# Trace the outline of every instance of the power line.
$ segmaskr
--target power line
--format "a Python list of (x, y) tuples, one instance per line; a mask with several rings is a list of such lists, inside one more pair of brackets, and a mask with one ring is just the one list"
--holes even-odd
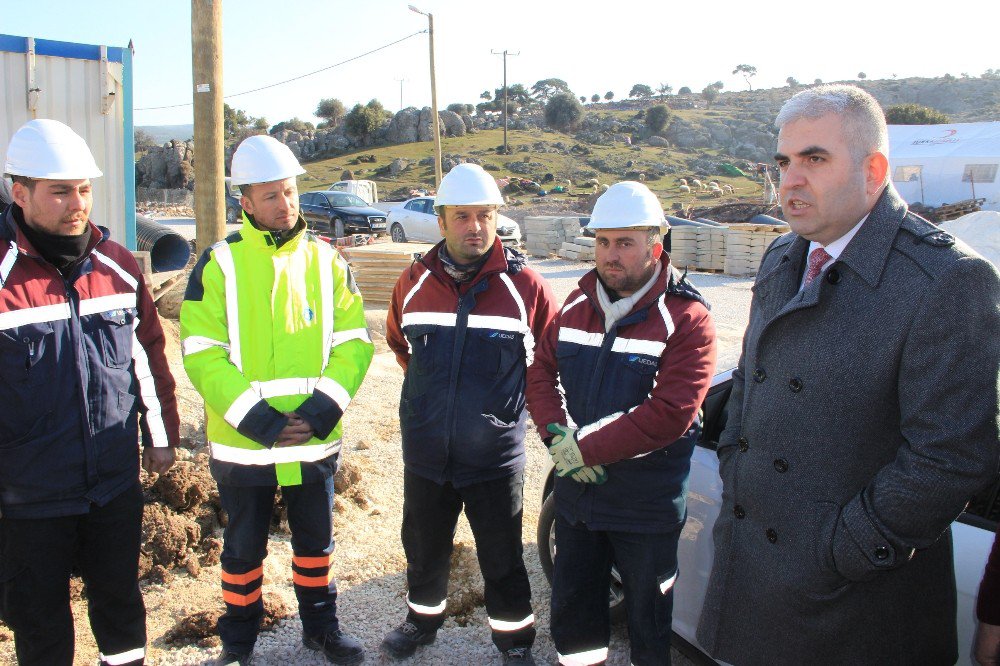
[[(367, 56), (395, 45), (415, 36), (427, 32), (427, 30), (421, 30), (402, 38), (353, 57), (323, 68), (279, 82), (249, 90), (224, 96), (224, 100), (264, 90), (282, 85), (308, 77), (343, 65)], [(190, 106), (194, 103), (192, 102), (178, 104), (150, 107), (135, 108), (134, 111), (157, 110)]]

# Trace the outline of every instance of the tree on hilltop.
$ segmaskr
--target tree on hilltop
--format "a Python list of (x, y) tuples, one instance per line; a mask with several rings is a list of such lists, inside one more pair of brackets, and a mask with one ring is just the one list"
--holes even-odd
[(343, 104), (339, 99), (333, 98), (326, 98), (319, 101), (314, 115), (325, 120), (328, 126), (334, 126), (340, 122), (344, 117), (346, 110)]
[(888, 106), (884, 111), (887, 124), (900, 125), (918, 125), (945, 124), (949, 122), (948, 116), (932, 108), (911, 103)]
[(377, 99), (372, 99), (366, 105), (356, 104), (344, 119), (345, 130), (349, 135), (360, 138), (367, 138), (378, 129), (392, 116)]
[(746, 64), (738, 64), (731, 74), (741, 74), (747, 83), (749, 91), (752, 91), (752, 85), (749, 79), (757, 74), (757, 68), (754, 66)]
[(543, 103), (547, 102), (553, 95), (564, 92), (573, 93), (568, 85), (564, 80), (557, 78), (548, 78), (536, 82), (531, 89), (531, 93), (534, 98)]
[(571, 93), (558, 93), (549, 100), (544, 109), (544, 116), (547, 126), (569, 132), (577, 127), (585, 114), (583, 107)]
[(867, 76), (865, 72), (862, 71), (857, 74), (857, 78), (861, 80), (863, 80), (867, 78)]
[(720, 80), (716, 82), (708, 85), (701, 91), (701, 96), (705, 99), (707, 108), (710, 108), (712, 103), (716, 100), (723, 86)]
[(241, 140), (253, 134), (257, 134), (267, 132), (268, 126), (266, 118), (257, 118), (250, 116), (240, 109), (235, 109), (224, 102), (224, 136), (227, 141)]
[(613, 91), (607, 91), (604, 96), (605, 100), (609, 101), (613, 100), (615, 95), (614, 95)]
[(636, 98), (647, 99), (653, 96), (653, 90), (649, 85), (643, 84), (635, 84), (632, 88), (629, 94), (629, 97)]
[(599, 94), (596, 93), (591, 96), (591, 101), (592, 103), (596, 103), (600, 101), (601, 97)]

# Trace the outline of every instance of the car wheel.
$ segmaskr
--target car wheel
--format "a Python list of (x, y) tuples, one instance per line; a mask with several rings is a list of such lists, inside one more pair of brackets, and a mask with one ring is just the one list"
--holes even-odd
[[(550, 493), (546, 498), (540, 511), (536, 536), (537, 540), (540, 564), (547, 579), (551, 584), (556, 547), (554, 530), (555, 514), (555, 498), (554, 493)], [(616, 568), (612, 566), (612, 578), (609, 590), (609, 606), (610, 618), (613, 623), (621, 623), (625, 618), (624, 592), (620, 576)]]
[(338, 218), (333, 218), (331, 221), (331, 226), (334, 231), (334, 236), (339, 239), (345, 237), (345, 227), (343, 221)]
[(393, 242), (398, 243), (403, 243), (407, 242), (407, 240), (404, 229), (402, 227), (399, 223), (394, 223), (391, 229), (391, 237)]

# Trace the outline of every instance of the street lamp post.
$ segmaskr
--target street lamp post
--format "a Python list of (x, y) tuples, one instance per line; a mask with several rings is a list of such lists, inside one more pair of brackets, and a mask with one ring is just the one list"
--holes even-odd
[(442, 171), (442, 153), (440, 133), (440, 125), (437, 102), (434, 56), (434, 40), (433, 17), (431, 13), (421, 11), (412, 4), (407, 7), (415, 13), (427, 16), (428, 20), (430, 63), (430, 73), (432, 104), (432, 115), (435, 155), (435, 169), (436, 187), (439, 187), (443, 176)]

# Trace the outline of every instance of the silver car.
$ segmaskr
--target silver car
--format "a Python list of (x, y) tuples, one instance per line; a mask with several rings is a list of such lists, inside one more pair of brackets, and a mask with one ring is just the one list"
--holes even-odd
[[(688, 516), (678, 547), (678, 565), (680, 573), (675, 586), (672, 624), (675, 647), (698, 663), (714, 663), (703, 651), (695, 635), (713, 561), (712, 528), (721, 508), (722, 484), (715, 448), (727, 421), (732, 370), (717, 374), (702, 407), (703, 430), (692, 456), (687, 502)], [(973, 500), (952, 526), (954, 559), (958, 597), (957, 617), (960, 663), (969, 663), (975, 626), (975, 605), (978, 588), (995, 536), (997, 511), (1000, 507), (1000, 483)], [(543, 502), (537, 530), (540, 564), (551, 582), (552, 562), (558, 547), (554, 539), (555, 498), (552, 494), (554, 475), (551, 464), (543, 488)], [(620, 620), (624, 617), (623, 590), (617, 571), (613, 571), (609, 600), (612, 620)]]
[[(389, 212), (387, 222), (389, 233), (393, 241), (401, 243), (411, 241), (436, 243), (442, 239), (438, 225), (437, 216), (434, 210), (434, 197), (422, 196), (410, 199), (404, 203), (393, 208)], [(504, 245), (517, 246), (521, 243), (521, 232), (518, 224), (513, 220), (503, 215), (498, 215), (497, 224), (497, 234)]]

